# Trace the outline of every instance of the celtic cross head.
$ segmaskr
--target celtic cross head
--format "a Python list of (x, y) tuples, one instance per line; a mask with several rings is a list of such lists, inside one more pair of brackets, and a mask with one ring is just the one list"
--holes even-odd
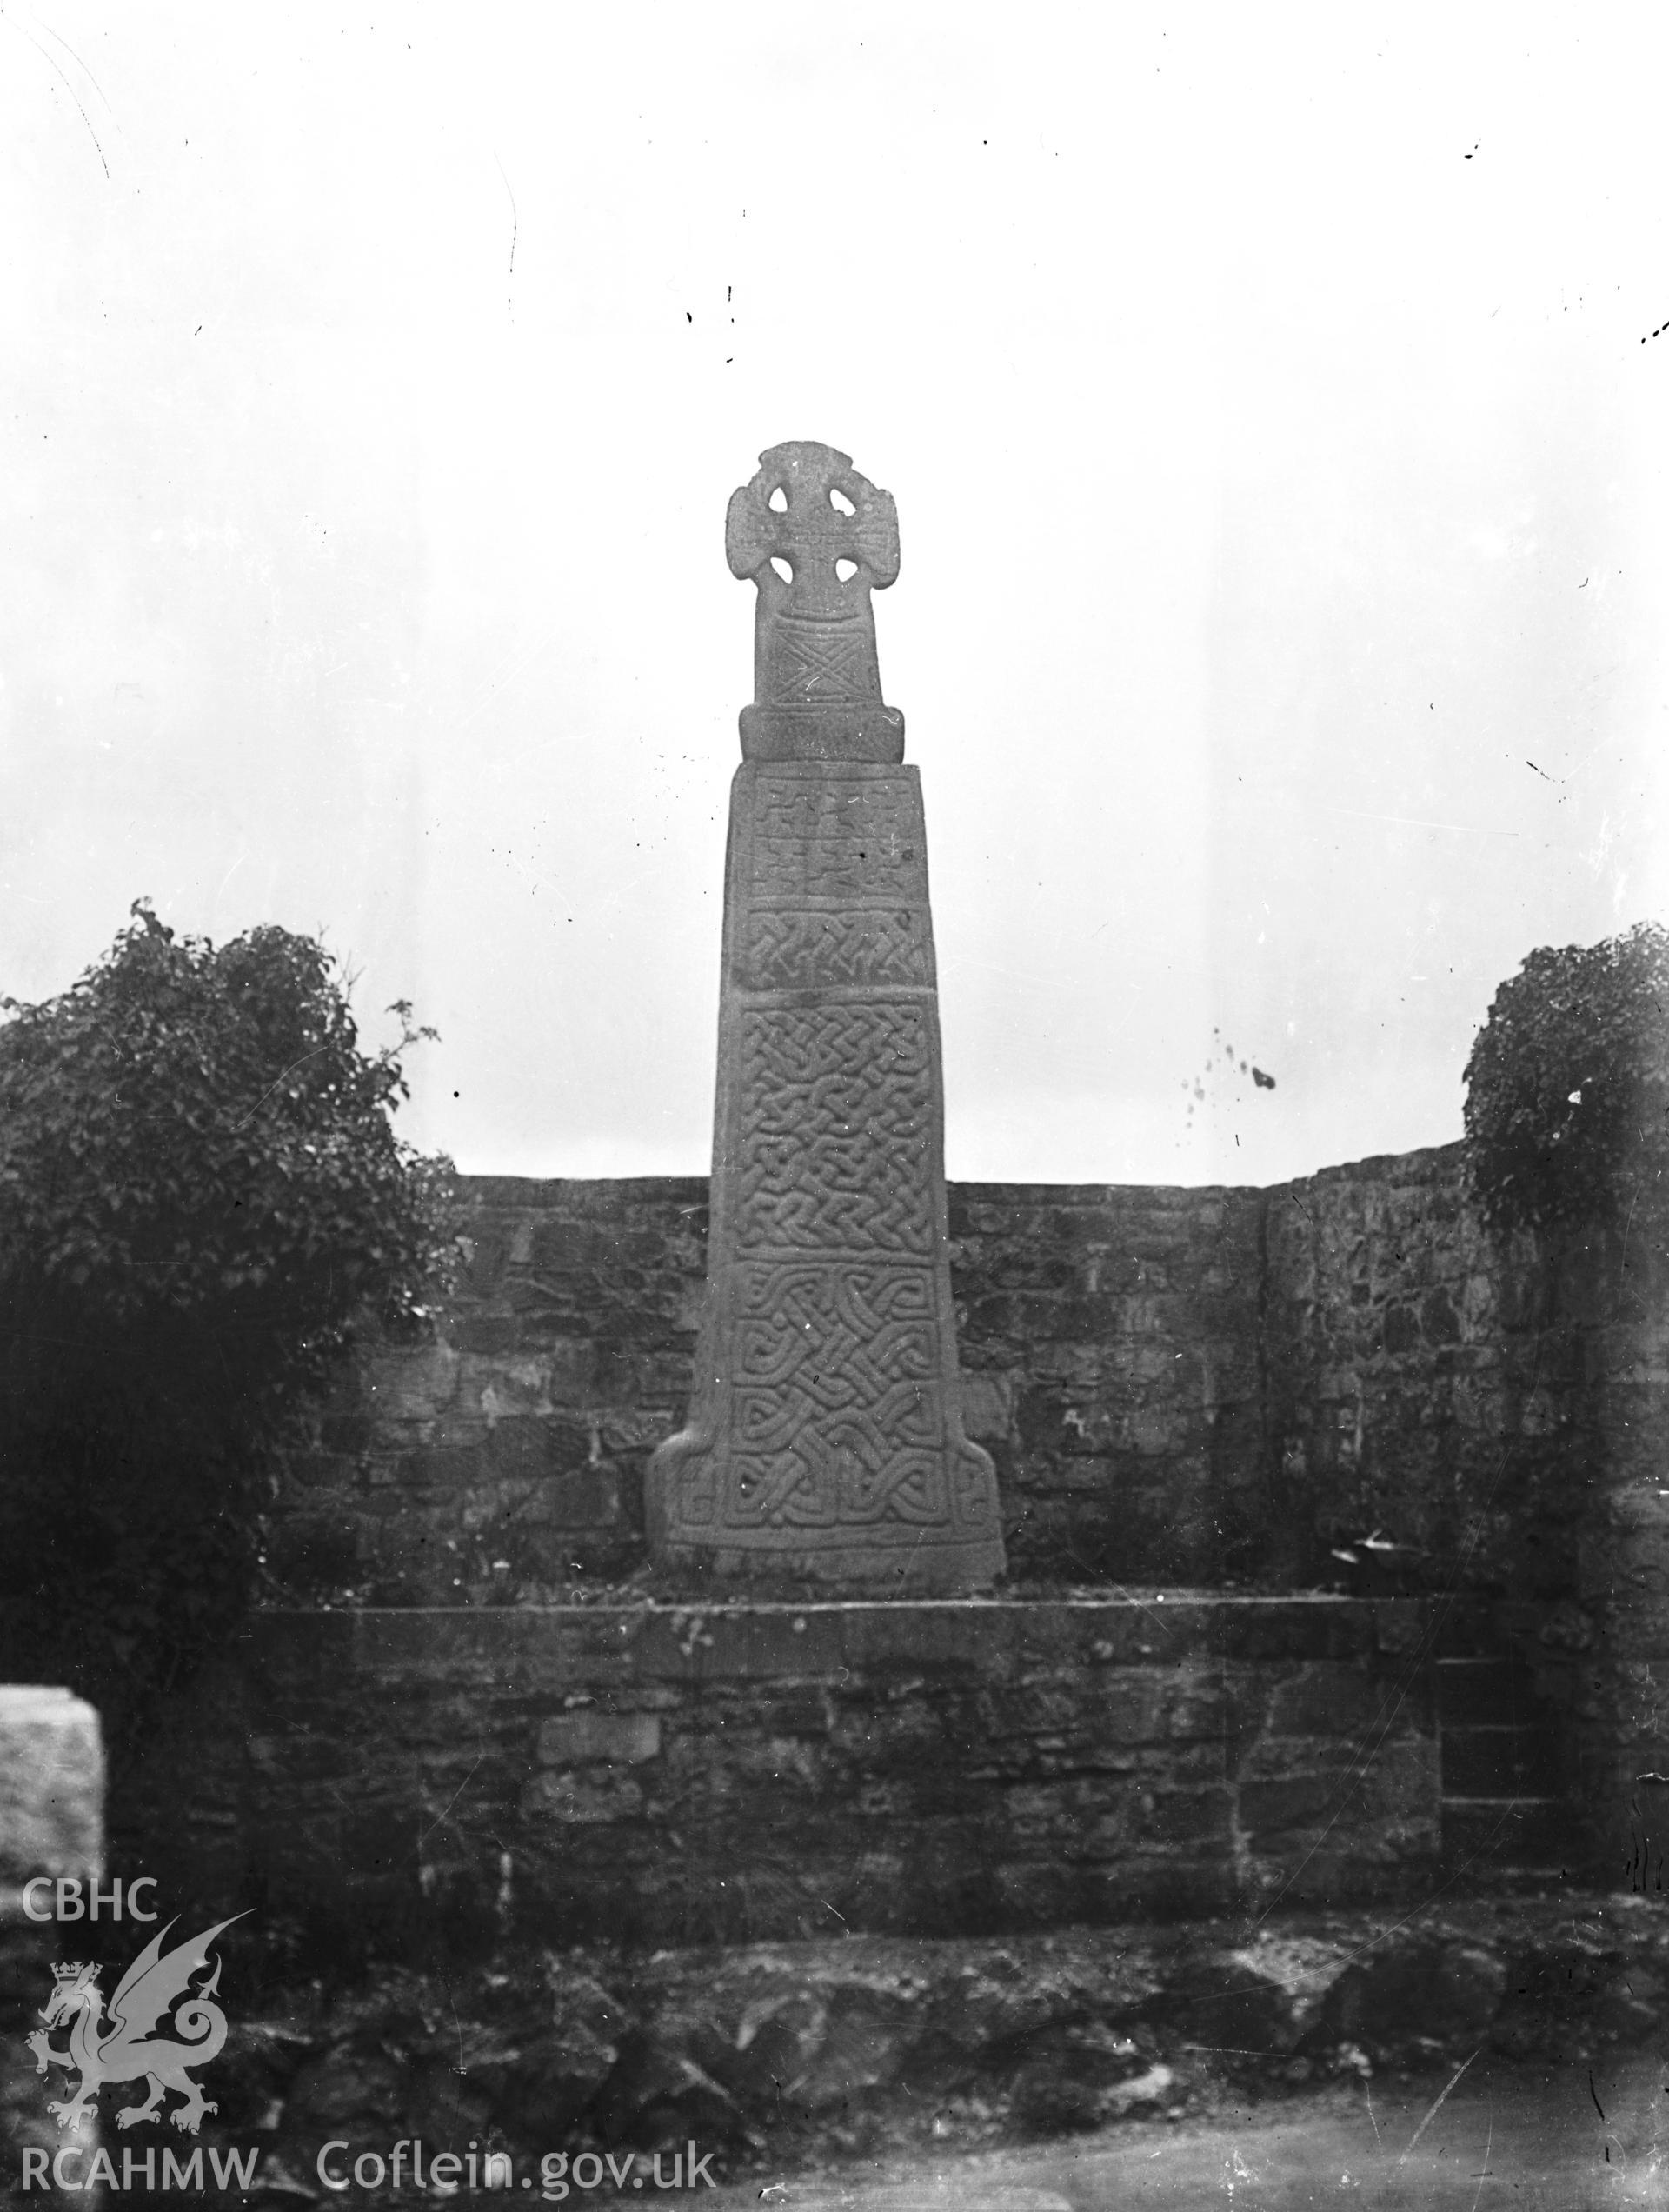
[(853, 470), (848, 456), (814, 441), (786, 443), (761, 454), (760, 471), (731, 497), (727, 518), (726, 550), (732, 572), (756, 584), (755, 703), (741, 716), (744, 758), (896, 762), (903, 756), (903, 716), (882, 702), (870, 593), (892, 584), (900, 570), (897, 520), (893, 497)]

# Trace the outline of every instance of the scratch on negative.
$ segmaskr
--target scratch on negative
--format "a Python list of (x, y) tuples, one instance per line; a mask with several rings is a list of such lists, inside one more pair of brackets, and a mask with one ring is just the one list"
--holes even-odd
[(1482, 2181), (1486, 2178), (1493, 2178), (1489, 2172), (1490, 2155), (1493, 2147), (1493, 2108), (1490, 2113), (1486, 2148), (1482, 2168), (1478, 2175), (1478, 2188), (1475, 2191), (1472, 2212), (1476, 2212), (1481, 2192)]
[(1481, 2043), (1459, 2068), (1426, 2113), (1399, 2161), (1400, 2166), (1406, 2162), (1440, 2108), (1483, 2048)]
[(484, 1749), (477, 1754), (475, 1762), (445, 1807), (420, 1835), (416, 1842), (419, 1848), (449, 1814), (481, 1764), (484, 1756)]
[(310, 1050), (286, 1067), (235, 1126), (240, 1129), (246, 1123), (287, 1077), (306, 1062), (329, 1049), (328, 1044)]
[[(107, 180), (110, 177), (109, 164), (97, 135), (69, 76), (57, 60), (23, 25), (14, 20), (1, 8), (0, 14), (12, 23), (12, 26), (33, 45), (63, 83), (93, 143)], [(74, 51), (66, 45), (66, 50)]]

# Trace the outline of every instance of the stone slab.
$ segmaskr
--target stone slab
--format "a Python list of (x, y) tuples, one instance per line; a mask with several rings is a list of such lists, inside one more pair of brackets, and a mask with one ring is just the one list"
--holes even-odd
[(103, 1876), (104, 1863), (104, 1763), (99, 1719), (93, 1708), (61, 1686), (0, 1685), (0, 1916), (10, 1907), (20, 1911), (22, 1886), (36, 1876)]

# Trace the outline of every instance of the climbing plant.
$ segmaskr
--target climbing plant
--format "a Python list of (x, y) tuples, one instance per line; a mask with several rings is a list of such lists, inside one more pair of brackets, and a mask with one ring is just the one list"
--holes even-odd
[(1590, 947), (1538, 948), (1498, 990), (1466, 1063), (1465, 1117), (1471, 1186), (1486, 1223), (1505, 1229), (1624, 1216), (1644, 1198), (1669, 1187), (1669, 929), (1641, 922), (1624, 934)]
[(365, 1053), (332, 956), (316, 940), (266, 926), (223, 945), (176, 933), (140, 902), (110, 950), (62, 996), (35, 1005), (0, 1000), (0, 1676), (68, 1681), (103, 1703), (137, 1711), (236, 1628), (250, 1594), (275, 1453), (367, 1323), (401, 1332), (420, 1328), (452, 1243), (449, 1163), (422, 1159), (395, 1134), (391, 1115), (408, 1092), (401, 1056), (425, 1036), (401, 1003), (396, 1045)]

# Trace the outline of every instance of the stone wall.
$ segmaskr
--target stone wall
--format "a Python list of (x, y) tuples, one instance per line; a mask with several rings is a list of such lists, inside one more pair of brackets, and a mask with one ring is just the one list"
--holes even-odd
[(1579, 1802), (1606, 1810), (1595, 1828), (1610, 1876), (1638, 1890), (1660, 1895), (1669, 1874), (1669, 1482), (1664, 1403), (1669, 1394), (1669, 1207), (1661, 1194), (1609, 1235), (1565, 1239), (1550, 1268), (1551, 1292), (1576, 1343), (1582, 1381), (1576, 1402), (1573, 1476), (1581, 1515), (1572, 1535), (1576, 1599), (1539, 1629), (1540, 1661), (1566, 1709), (1566, 1766)]
[(391, 1604), (535, 1600), (564, 1585), (575, 1566), (598, 1573), (628, 1569), (642, 1559), (642, 1475), (650, 1449), (675, 1426), (686, 1406), (704, 1267), (708, 1187), (704, 1179), (542, 1183), (509, 1178), (463, 1178), (469, 1262), (434, 1342), (368, 1354), (321, 1429), (316, 1449), (296, 1455), (272, 1533), (269, 1562), (280, 1589), (297, 1596)]
[(1668, 1349), (1663, 1244), (1491, 1238), (1467, 1209), (1459, 1147), (1341, 1167), (1267, 1192), (953, 1185), (950, 1212), (968, 1430), (997, 1459), (1007, 1519), (1011, 1596), (960, 1606), (685, 1605), (646, 1577), (641, 1484), (649, 1450), (683, 1417), (703, 1275), (705, 1183), (467, 1182), (469, 1267), (431, 1343), (368, 1353), (309, 1449), (295, 1454), (271, 1522), (270, 1602), (230, 1663), (195, 1689), (122, 1796), (123, 1870), (168, 1869), (202, 1896), (338, 1928), (514, 1926), (672, 1941), (857, 1926), (923, 1932), (1207, 1908), (1232, 1896), (1375, 1894), (1430, 1866), (1439, 1831), (1433, 1661), (1514, 1642), (1560, 1717), (1557, 1770), (1586, 1809), (1598, 1862), (1637, 1882), (1662, 1870), (1653, 1774), (1669, 1772), (1669, 1524), (1662, 1498)]
[[(1561, 1595), (1574, 1585), (1571, 1529), (1582, 1505), (1567, 1467), (1581, 1368), (1580, 1333), (1550, 1311), (1545, 1269), (1531, 1246), (1490, 1240), (1463, 1203), (1459, 1146), (1340, 1168), (1273, 1190), (952, 1185), (949, 1223), (968, 1431), (998, 1462), (1011, 1573), (1024, 1582), (1293, 1588), (1322, 1583)], [(650, 1449), (683, 1418), (703, 1276), (707, 1186), (699, 1179), (590, 1183), (472, 1178), (464, 1182), (472, 1260), (433, 1344), (370, 1355), (309, 1453), (296, 1454), (272, 1536), (276, 1590), (293, 1601), (438, 1604), (552, 1598), (578, 1574), (615, 1577), (642, 1562), (642, 1476)], [(1374, 1534), (1403, 1549), (1334, 1558)]]
[(977, 1185), (950, 1187), (953, 1264), (970, 1432), (998, 1462), (1012, 1573), (1083, 1582), (1214, 1583), (1257, 1561), (1265, 1482), (1259, 1328), (1262, 1199), (1255, 1190)]
[(1593, 1860), (1608, 1876), (1657, 1893), (1669, 1836), (1669, 1208), (1647, 1191), (1623, 1224), (1496, 1239), (1485, 1234), (1463, 1202), (1455, 1149), (1333, 1170), (1267, 1195), (1266, 1322), (1269, 1420), (1280, 1525), (1331, 1534), (1380, 1528), (1403, 1542), (1406, 1578), (1430, 1589), (1496, 1593), (1495, 1622), (1526, 1661), (1556, 1724), (1555, 1768), (1586, 1825)]
[(229, 1663), (196, 1685), (126, 1790), (117, 1858), (204, 1916), (249, 1908), (350, 1949), (511, 1936), (560, 1944), (602, 1936), (638, 1945), (864, 1931), (930, 1935), (1211, 1911), (1233, 1902), (1404, 1895), (1428, 1888), (1440, 1847), (1439, 1772), (1427, 1601), (1225, 1598), (721, 1604), (699, 1612), (657, 1605), (263, 1614)]
[(1273, 1513), (1294, 1572), (1314, 1572), (1336, 1548), (1357, 1550), (1375, 1533), (1402, 1549), (1377, 1555), (1376, 1572), (1433, 1589), (1482, 1589), (1550, 1602), (1574, 1589), (1573, 1531), (1586, 1506), (1573, 1461), (1583, 1376), (1580, 1314), (1560, 1308), (1534, 1239), (1491, 1236), (1466, 1203), (1459, 1145), (1339, 1167), (1263, 1194), (1264, 1285), (1259, 1335), (1264, 1356), (1266, 1440)]

